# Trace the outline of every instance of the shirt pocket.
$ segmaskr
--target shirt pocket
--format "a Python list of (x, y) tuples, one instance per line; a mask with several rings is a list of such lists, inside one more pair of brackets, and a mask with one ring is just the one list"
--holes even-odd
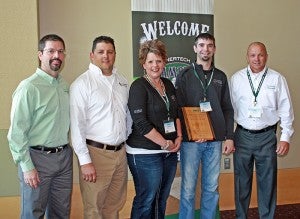
[[(272, 85), (271, 84), (264, 86), (264, 88), (260, 91), (261, 93), (261, 97), (260, 100), (259, 100), (263, 108), (267, 110), (269, 109), (270, 110), (276, 109), (276, 104), (277, 92), (276, 85)], [(260, 97), (260, 94), (258, 94), (259, 95)]]

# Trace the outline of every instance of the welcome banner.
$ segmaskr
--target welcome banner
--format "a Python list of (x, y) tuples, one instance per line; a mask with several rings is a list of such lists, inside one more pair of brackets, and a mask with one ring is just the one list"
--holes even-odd
[(193, 50), (194, 38), (200, 33), (208, 32), (213, 34), (213, 0), (132, 0), (131, 4), (132, 12), (132, 33), (133, 55), (133, 74), (134, 78), (139, 77), (143, 75), (143, 70), (138, 62), (138, 52), (140, 44), (141, 43), (147, 40), (159, 39), (165, 43), (167, 49), (168, 61), (164, 71), (163, 76), (169, 78), (174, 82), (177, 75), (181, 69), (188, 65), (196, 59), (196, 56)]

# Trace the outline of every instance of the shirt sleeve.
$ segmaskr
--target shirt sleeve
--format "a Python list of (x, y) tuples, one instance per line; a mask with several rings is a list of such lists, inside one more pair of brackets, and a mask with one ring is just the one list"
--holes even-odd
[(148, 101), (147, 91), (143, 85), (141, 80), (138, 80), (133, 82), (130, 88), (129, 95), (128, 106), (134, 125), (137, 129), (141, 135), (145, 135), (149, 133), (154, 127), (148, 120), (146, 116), (150, 114), (150, 112), (147, 112), (147, 99)]
[(235, 112), (236, 112), (235, 105), (235, 93), (237, 92), (234, 92), (234, 78), (232, 75), (231, 78), (229, 80), (229, 86), (230, 96), (232, 104), (234, 111)]
[(233, 107), (231, 101), (229, 87), (227, 78), (224, 76), (225, 77), (224, 81), (224, 85), (222, 95), (223, 95), (222, 102), (222, 109), (224, 116), (226, 128), (226, 139), (233, 139), (234, 119), (234, 112)]
[(35, 168), (30, 156), (29, 149), (29, 143), (28, 134), (32, 124), (32, 117), (34, 108), (32, 104), (33, 104), (34, 89), (27, 84), (21, 83), (16, 90), (13, 95), (12, 105), (10, 117), (11, 125), (8, 132), (8, 136), (7, 136), (11, 153), (12, 153), (13, 159), (15, 163), (20, 164), (21, 168), (23, 172), (29, 171)]
[(176, 93), (177, 102), (180, 107), (181, 107), (185, 106), (184, 95), (184, 93), (182, 89), (182, 74), (184, 73), (182, 73), (178, 75), (176, 79), (175, 85)]
[(280, 123), (281, 131), (280, 141), (283, 141), (290, 142), (290, 139), (294, 131), (292, 125), (294, 118), (294, 114), (291, 99), (286, 80), (283, 76), (279, 78), (278, 87), (279, 91), (277, 92), (278, 94), (278, 98), (277, 96), (278, 102), (278, 115), (280, 119)]
[(77, 156), (79, 161), (80, 165), (83, 165), (92, 162), (86, 143), (86, 118), (87, 106), (88, 97), (87, 90), (81, 81), (75, 81), (70, 88), (70, 121), (71, 139), (72, 145)]

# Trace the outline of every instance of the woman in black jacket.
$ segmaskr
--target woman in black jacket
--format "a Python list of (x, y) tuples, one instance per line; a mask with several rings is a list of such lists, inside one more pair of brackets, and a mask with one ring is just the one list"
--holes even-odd
[(182, 139), (182, 135), (180, 121), (177, 114), (178, 110), (174, 87), (171, 81), (161, 76), (167, 61), (167, 56), (165, 46), (160, 40), (151, 40), (143, 43), (140, 48), (139, 53), (139, 61), (145, 71), (144, 76), (134, 81), (130, 88), (128, 105), (133, 122), (132, 131), (128, 138), (126, 147), (128, 164), (133, 177), (136, 193), (133, 201), (131, 215), (131, 219), (144, 218), (164, 218), (167, 200), (176, 171), (177, 163), (177, 151), (179, 150)]

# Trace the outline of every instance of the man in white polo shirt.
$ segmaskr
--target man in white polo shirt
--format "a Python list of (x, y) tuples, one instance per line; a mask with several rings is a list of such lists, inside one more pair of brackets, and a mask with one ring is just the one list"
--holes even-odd
[[(234, 109), (234, 116), (237, 126), (234, 137), (234, 141), (236, 150), (234, 154), (235, 201), (236, 207), (236, 218), (241, 219), (246, 219), (250, 201), (252, 185), (253, 168), (255, 164), (257, 180), (258, 206), (259, 214), (261, 219), (273, 219), (276, 207), (277, 167), (277, 155), (282, 156), (288, 153), (290, 139), (294, 131), (292, 125), (294, 118), (293, 110), (290, 96), (286, 80), (281, 74), (266, 66), (268, 56), (266, 48), (264, 44), (260, 42), (254, 42), (249, 45), (247, 52), (247, 56), (248, 66), (234, 74), (230, 81), (230, 88), (232, 104)], [(281, 130), (279, 143), (277, 142), (276, 131), (279, 121)]]
[(80, 184), (84, 207), (84, 219), (104, 219), (109, 218), (113, 219), (118, 218), (118, 215), (126, 200), (127, 182), (127, 162), (124, 144), (127, 137), (126, 118), (129, 87), (127, 81), (117, 70), (114, 65), (116, 54), (114, 41), (111, 37), (101, 36), (94, 40), (90, 56), (91, 62), (88, 70), (78, 77), (72, 84), (70, 90), (71, 132), (72, 144), (79, 161), (80, 169)]

